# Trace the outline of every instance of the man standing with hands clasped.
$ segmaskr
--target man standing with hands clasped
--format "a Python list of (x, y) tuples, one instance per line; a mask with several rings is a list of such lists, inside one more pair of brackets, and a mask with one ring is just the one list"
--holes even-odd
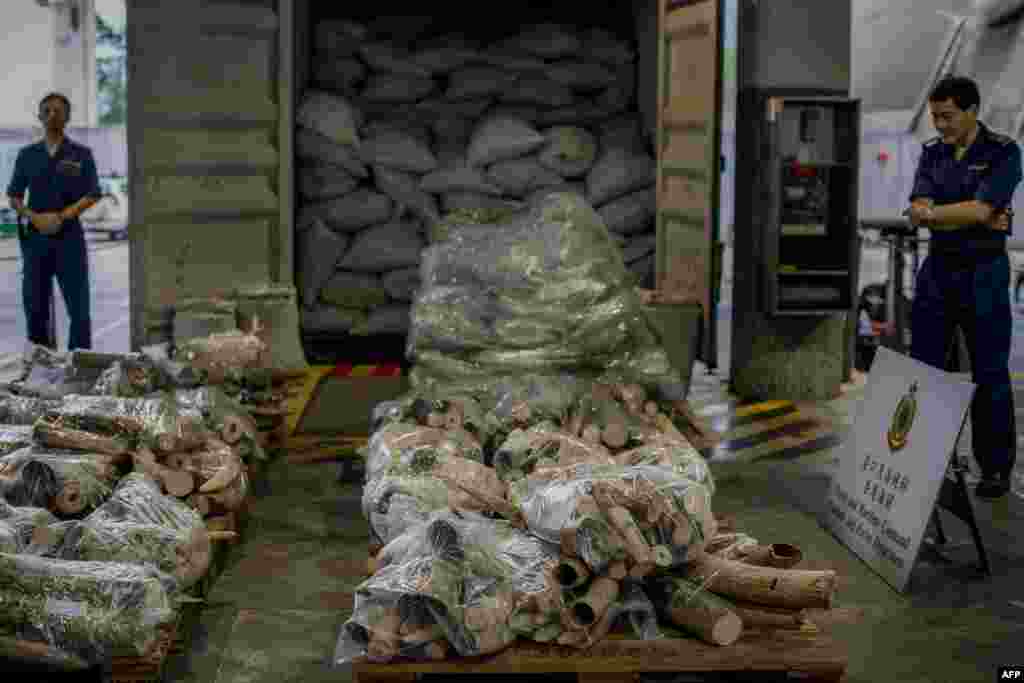
[(975, 491), (980, 498), (997, 499), (1007, 494), (1016, 457), (1015, 411), (1008, 364), (1011, 345), (1012, 319), (1009, 297), (1010, 268), (1006, 247), (1012, 213), (1010, 207), (1013, 194), (1022, 177), (1021, 150), (1012, 138), (993, 131), (977, 120), (980, 98), (976, 83), (964, 77), (946, 77), (934, 89), (929, 97), (929, 107), (938, 136), (924, 143), (911, 197), (910, 220), (931, 230), (929, 252), (918, 273), (912, 311), (912, 358), (944, 370), (957, 326), (961, 328), (967, 343), (973, 381), (977, 386), (971, 410), (973, 453), (983, 473)]
[[(29, 342), (50, 348), (50, 306), (54, 275), (58, 281), (70, 319), (68, 349), (91, 349), (91, 324), (86, 239), (79, 216), (98, 201), (102, 196), (93, 155), (89, 149), (65, 137), (64, 130), (71, 113), (70, 103), (65, 96), (55, 93), (45, 96), (39, 106), (39, 120), (45, 128), (44, 140), (20, 150), (7, 192), (12, 205), (28, 223), (21, 226), (19, 235), (23, 259), (23, 298)], [(29, 193), (28, 207), (23, 201), (26, 189)]]

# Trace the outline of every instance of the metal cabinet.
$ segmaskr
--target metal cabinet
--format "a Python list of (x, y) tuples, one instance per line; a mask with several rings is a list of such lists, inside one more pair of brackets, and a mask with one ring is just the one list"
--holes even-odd
[(791, 315), (822, 316), (850, 310), (853, 301), (856, 263), (859, 160), (859, 104), (856, 100), (834, 97), (786, 97), (764, 93), (766, 200), (763, 214), (764, 248), (762, 252), (763, 304), (765, 314), (776, 316)]

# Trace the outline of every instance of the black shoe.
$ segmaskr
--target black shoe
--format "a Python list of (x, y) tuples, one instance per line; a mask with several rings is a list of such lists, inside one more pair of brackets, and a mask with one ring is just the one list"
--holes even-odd
[(978, 483), (975, 490), (976, 496), (983, 499), (994, 500), (1001, 498), (1007, 494), (1010, 489), (1010, 481), (1008, 476), (984, 476)]

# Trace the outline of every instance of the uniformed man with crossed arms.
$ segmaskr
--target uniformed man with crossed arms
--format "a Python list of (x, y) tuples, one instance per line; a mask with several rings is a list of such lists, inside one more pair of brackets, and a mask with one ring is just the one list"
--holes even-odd
[[(54, 342), (50, 337), (52, 284), (55, 276), (59, 284), (70, 319), (68, 350), (92, 348), (91, 325), (86, 238), (79, 217), (102, 197), (96, 166), (90, 149), (67, 138), (64, 132), (71, 113), (70, 101), (61, 94), (51, 93), (40, 101), (38, 117), (45, 131), (43, 140), (20, 150), (7, 192), (12, 205), (27, 222), (19, 231), (23, 271), (23, 300), (30, 343), (51, 348)], [(23, 199), (26, 189), (29, 194), (27, 206)]]
[(1021, 149), (1011, 137), (995, 132), (977, 120), (980, 98), (977, 84), (965, 77), (948, 77), (939, 82), (929, 95), (929, 107), (938, 136), (924, 143), (911, 197), (909, 214), (913, 222), (930, 230), (930, 250), (918, 273), (912, 310), (912, 358), (943, 370), (950, 355), (956, 327), (960, 326), (967, 343), (973, 381), (977, 386), (971, 409), (973, 452), (983, 474), (975, 492), (980, 498), (997, 499), (1007, 494), (1016, 457), (1016, 437), (1014, 403), (1009, 371), (1012, 319), (1009, 296), (1010, 268), (1005, 242), (1010, 231), (1011, 198), (1022, 177)]

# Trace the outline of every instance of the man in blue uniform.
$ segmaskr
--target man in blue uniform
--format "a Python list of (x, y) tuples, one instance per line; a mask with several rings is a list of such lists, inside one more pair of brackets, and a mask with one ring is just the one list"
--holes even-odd
[[(46, 96), (40, 103), (39, 118), (45, 129), (44, 140), (21, 149), (16, 160), (14, 173), (7, 190), (12, 205), (27, 222), (19, 231), (23, 262), (23, 298), (29, 341), (38, 345), (53, 348), (54, 340), (50, 338), (50, 305), (54, 275), (58, 281), (70, 319), (68, 349), (91, 349), (91, 324), (86, 241), (79, 215), (97, 202), (101, 195), (94, 159), (90, 149), (65, 137), (64, 130), (71, 113), (70, 102), (62, 95), (54, 93)], [(28, 206), (23, 202), (26, 189), (29, 193)]]
[(929, 106), (938, 137), (925, 141), (911, 196), (910, 219), (931, 230), (929, 253), (918, 273), (912, 311), (912, 357), (934, 367), (945, 368), (957, 325), (962, 329), (966, 340), (976, 391), (971, 411), (974, 455), (983, 473), (976, 492), (979, 497), (993, 499), (1006, 495), (1015, 461), (1016, 442), (1014, 405), (1008, 365), (1011, 341), (1012, 321), (1009, 294), (1010, 269), (1006, 247), (1011, 199), (1022, 177), (1020, 148), (1012, 138), (993, 131), (977, 120), (980, 98), (976, 83), (964, 77), (949, 77), (940, 82), (929, 95)]

